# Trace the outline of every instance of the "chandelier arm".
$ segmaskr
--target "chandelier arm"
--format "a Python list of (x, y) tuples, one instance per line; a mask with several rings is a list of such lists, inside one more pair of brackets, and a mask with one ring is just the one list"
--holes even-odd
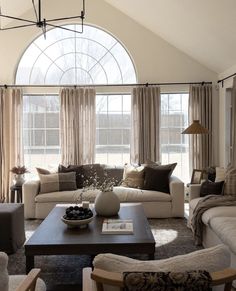
[(34, 1), (35, 0), (32, 0), (33, 7), (36, 19), (37, 22), (39, 22), (38, 13), (37, 15), (36, 7)]
[(84, 31), (79, 31), (71, 29), (66, 28), (62, 26), (51, 24), (46, 22), (46, 25), (54, 28), (57, 28), (65, 30), (72, 32), (78, 33), (82, 33)]
[(51, 22), (56, 21), (66, 20), (80, 18), (82, 19), (81, 15), (76, 16), (66, 17), (61, 18), (51, 19), (47, 20), (47, 22)]
[(5, 18), (9, 18), (10, 19), (22, 21), (34, 24), (36, 24), (36, 22), (34, 21), (29, 20), (25, 19), (12, 16), (1, 14), (0, 15), (0, 19), (1, 17)]
[(23, 25), (15, 26), (12, 27), (0, 28), (1, 31), (14, 29), (27, 27), (34, 26), (36, 25), (34, 24), (27, 24)]

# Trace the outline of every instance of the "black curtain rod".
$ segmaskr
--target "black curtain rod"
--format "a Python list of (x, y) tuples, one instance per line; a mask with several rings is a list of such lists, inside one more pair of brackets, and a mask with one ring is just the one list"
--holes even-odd
[(236, 76), (236, 73), (233, 74), (228, 76), (220, 80), (218, 80), (218, 83), (222, 83), (222, 88), (224, 85), (224, 81), (235, 76)]
[(136, 83), (130, 84), (100, 84), (94, 85), (96, 84), (87, 85), (89, 84), (83, 85), (65, 85), (67, 84), (61, 85), (11, 85), (3, 84), (5, 85), (0, 85), (1, 88), (16, 88), (14, 87), (23, 88), (39, 88), (43, 87), (50, 88), (72, 87), (76, 88), (79, 87), (127, 87), (144, 86), (148, 87), (149, 86), (157, 86), (176, 85), (195, 85), (193, 84), (199, 85), (212, 84), (212, 82), (171, 82), (169, 83), (144, 83), (134, 84)]

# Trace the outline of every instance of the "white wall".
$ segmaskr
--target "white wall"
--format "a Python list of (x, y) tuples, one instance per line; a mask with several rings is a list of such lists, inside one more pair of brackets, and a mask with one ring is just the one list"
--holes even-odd
[[(174, 47), (156, 35), (117, 10), (102, 0), (86, 0), (86, 22), (95, 25), (104, 29), (111, 33), (121, 41), (130, 53), (136, 66), (138, 82), (179, 82), (202, 81), (211, 81), (216, 82), (218, 75)], [(17, 64), (24, 51), (34, 38), (41, 34), (40, 30), (36, 28), (26, 28), (17, 30), (2, 32), (0, 34), (0, 84), (5, 84), (14, 83), (14, 77)], [(75, 7), (78, 7), (78, 0), (58, 1), (60, 0), (53, 0), (49, 1), (44, 1), (43, 13), (43, 17), (48, 18), (62, 17), (76, 14)], [(213, 135), (215, 147), (215, 156), (218, 157), (218, 92), (214, 90), (214, 106), (213, 111), (215, 123), (214, 124)], [(33, 15), (32, 8), (27, 13), (21, 16), (32, 19)]]

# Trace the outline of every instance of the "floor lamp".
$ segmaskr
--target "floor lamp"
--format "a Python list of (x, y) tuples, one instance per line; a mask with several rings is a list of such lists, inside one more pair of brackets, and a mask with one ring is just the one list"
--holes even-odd
[(197, 149), (197, 137), (195, 137), (195, 135), (200, 134), (209, 134), (209, 130), (201, 125), (199, 121), (200, 120), (193, 120), (193, 123), (182, 132), (182, 134), (189, 134), (193, 135), (193, 148)]

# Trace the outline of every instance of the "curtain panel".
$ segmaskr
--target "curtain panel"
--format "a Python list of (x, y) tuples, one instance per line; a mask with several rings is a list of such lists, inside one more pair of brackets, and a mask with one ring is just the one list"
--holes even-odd
[(61, 137), (61, 147), (62, 163), (65, 165), (76, 165), (93, 163), (95, 158), (96, 126), (96, 91), (92, 88), (63, 88), (60, 92), (60, 115)]
[(231, 129), (232, 129), (231, 133), (231, 137), (232, 145), (231, 143), (232, 149), (231, 147), (230, 164), (227, 166), (230, 167), (236, 168), (236, 77), (234, 77), (233, 82), (232, 92), (231, 97), (231, 104), (232, 108), (231, 113)]
[(23, 165), (23, 157), (22, 128), (23, 106), (23, 97), (21, 89), (0, 89), (0, 188), (0, 201), (10, 202), (9, 189), (12, 184), (12, 175), (10, 169), (14, 166)]
[(190, 135), (190, 173), (194, 169), (204, 169), (210, 166), (212, 166), (213, 158), (212, 130), (212, 85), (190, 85), (189, 104), (189, 122), (191, 123), (195, 120), (199, 120), (201, 124), (209, 130), (209, 134), (195, 135)]
[(159, 135), (160, 121), (160, 87), (154, 86), (148, 87), (137, 87), (133, 88), (132, 92), (131, 103), (131, 162), (136, 164), (137, 163), (146, 163), (146, 160), (159, 161), (160, 157), (159, 148), (160, 139)]

